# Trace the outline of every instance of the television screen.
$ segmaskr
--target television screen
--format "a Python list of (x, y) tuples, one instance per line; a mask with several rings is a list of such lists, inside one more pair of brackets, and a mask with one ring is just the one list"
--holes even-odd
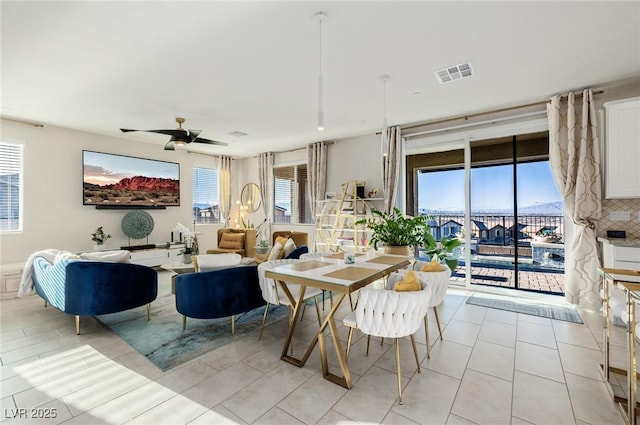
[(177, 163), (139, 158), (127, 156), (95, 152), (84, 150), (83, 155), (83, 205), (95, 205), (99, 207), (122, 208), (138, 208), (175, 206), (180, 206), (180, 165)]

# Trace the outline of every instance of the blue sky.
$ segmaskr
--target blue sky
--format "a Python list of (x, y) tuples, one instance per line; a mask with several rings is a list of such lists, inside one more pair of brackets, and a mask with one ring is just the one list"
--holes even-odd
[(84, 182), (88, 182), (101, 185), (112, 184), (116, 183), (123, 178), (139, 175), (147, 177), (153, 177), (173, 179), (179, 179), (179, 164), (177, 163), (153, 160), (88, 151), (84, 151)]
[[(503, 210), (512, 209), (513, 186), (512, 165), (505, 165), (477, 168), (471, 169), (471, 204), (472, 210)], [(451, 210), (456, 211), (464, 210), (464, 170), (455, 170), (423, 173), (418, 175), (418, 208), (447, 211)], [(538, 204), (563, 201), (555, 185), (548, 161), (518, 164), (518, 207), (526, 207)]]

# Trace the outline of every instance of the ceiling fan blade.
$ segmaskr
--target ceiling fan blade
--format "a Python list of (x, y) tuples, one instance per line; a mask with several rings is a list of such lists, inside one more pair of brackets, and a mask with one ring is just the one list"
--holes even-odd
[(186, 138), (187, 134), (188, 136), (188, 131), (184, 129), (177, 129), (161, 130), (163, 129), (155, 130), (139, 130), (125, 129), (121, 129), (122, 132), (131, 132), (135, 131), (155, 133), (159, 134), (163, 134), (172, 136)]
[(228, 146), (228, 143), (224, 142), (216, 141), (208, 139), (202, 138), (197, 138), (192, 141), (196, 143), (201, 143), (208, 144), (224, 146)]
[(164, 150), (175, 151), (175, 146), (172, 140), (165, 145)]
[(198, 137), (201, 132), (201, 130), (199, 130), (189, 129), (189, 134), (190, 142), (192, 142)]

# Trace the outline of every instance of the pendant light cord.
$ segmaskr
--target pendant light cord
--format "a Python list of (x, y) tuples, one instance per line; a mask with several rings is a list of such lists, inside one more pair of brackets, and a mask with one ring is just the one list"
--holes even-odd
[(324, 110), (323, 105), (324, 101), (323, 96), (323, 86), (322, 63), (322, 16), (320, 16), (318, 20), (319, 24), (319, 65), (318, 88), (318, 110), (317, 125), (317, 129), (321, 131), (324, 130)]
[(383, 131), (386, 131), (387, 127), (387, 123), (386, 102), (386, 86), (388, 78), (387, 76), (383, 77)]

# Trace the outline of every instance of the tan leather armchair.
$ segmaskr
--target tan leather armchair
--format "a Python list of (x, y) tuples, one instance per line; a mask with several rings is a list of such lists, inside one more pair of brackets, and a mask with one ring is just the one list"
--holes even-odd
[(303, 245), (308, 246), (308, 235), (306, 232), (290, 231), (274, 231), (272, 237), (272, 245), (275, 244), (277, 237), (291, 238), (298, 248)]
[[(254, 257), (257, 238), (255, 229), (241, 229), (225, 228), (223, 229), (219, 229), (217, 235), (218, 247), (206, 250), (207, 254), (235, 253), (239, 254), (243, 257)], [(244, 233), (244, 239), (241, 248), (220, 248), (220, 243), (223, 237), (224, 233), (231, 233), (235, 234), (240, 233)]]

